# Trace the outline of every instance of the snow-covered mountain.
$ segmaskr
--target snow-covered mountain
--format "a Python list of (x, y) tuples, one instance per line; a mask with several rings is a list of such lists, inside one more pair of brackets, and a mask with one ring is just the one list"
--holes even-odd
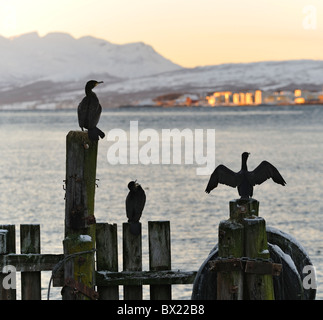
[(184, 69), (152, 76), (130, 79), (123, 81), (122, 85), (112, 83), (105, 88), (111, 92), (118, 91), (125, 93), (130, 92), (137, 92), (143, 89), (148, 90), (154, 90), (164, 88), (172, 88), (176, 90), (183, 90), (191, 88), (194, 90), (202, 89), (201, 90), (241, 90), (260, 89), (265, 91), (270, 90), (277, 90), (281, 89), (292, 90), (296, 88), (300, 88), (312, 90), (321, 90), (323, 85), (323, 61), (305, 60), (293, 60), (289, 61), (272, 61), (251, 63), (229, 64), (202, 67), (198, 67), (193, 69)]
[(31, 33), (9, 39), (0, 36), (0, 50), (1, 54), (0, 65), (0, 106), (14, 107), (12, 105), (34, 107), (50, 105), (54, 107), (68, 107), (75, 108), (84, 94), (84, 86), (87, 80), (92, 79), (103, 80), (104, 84), (96, 89), (103, 107), (113, 107), (146, 98), (150, 99), (162, 94), (173, 92), (197, 93), (215, 90), (250, 90), (255, 89), (270, 90), (299, 88), (313, 90), (322, 90), (323, 84), (323, 61), (303, 60), (259, 62), (253, 63), (228, 64), (200, 67), (190, 69), (179, 66), (159, 54), (150, 46), (143, 43), (134, 43), (122, 45), (116, 45), (104, 40), (88, 36), (78, 39), (64, 33), (51, 33), (41, 38), (37, 33)]
[(76, 39), (68, 34), (62, 33), (50, 33), (42, 38), (35, 32), (8, 39), (0, 36), (0, 50), (1, 54), (0, 69), (1, 78), (0, 85), (9, 84), (24, 84), (39, 81), (50, 81), (59, 82), (76, 81), (84, 78), (91, 74), (108, 74), (113, 77), (130, 78), (145, 76), (157, 73), (181, 69), (181, 67), (164, 58), (159, 54), (150, 46), (143, 43), (133, 43), (122, 45), (113, 44), (107, 41), (88, 36)]

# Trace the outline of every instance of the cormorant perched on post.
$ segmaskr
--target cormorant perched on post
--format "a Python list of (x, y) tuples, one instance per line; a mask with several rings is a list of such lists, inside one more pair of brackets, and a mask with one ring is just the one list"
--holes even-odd
[(128, 223), (130, 223), (130, 232), (135, 235), (138, 235), (140, 232), (140, 226), (139, 221), (141, 217), (145, 204), (146, 200), (146, 196), (144, 191), (140, 184), (139, 185), (136, 181), (138, 180), (133, 181), (129, 182), (128, 187), (130, 191), (129, 192), (126, 198), (126, 212), (128, 220)]
[(102, 81), (91, 80), (86, 83), (85, 90), (86, 95), (80, 103), (78, 107), (78, 117), (79, 125), (83, 132), (84, 128), (88, 129), (88, 135), (91, 140), (99, 140), (99, 135), (103, 139), (105, 135), (100, 129), (96, 127), (99, 121), (102, 110), (102, 108), (96, 95), (92, 90), (95, 87), (99, 84), (104, 82)]
[(247, 199), (253, 195), (253, 187), (257, 184), (259, 185), (265, 181), (270, 178), (275, 182), (284, 186), (286, 183), (285, 181), (279, 172), (273, 165), (266, 161), (262, 161), (253, 171), (248, 171), (247, 166), (247, 161), (249, 154), (247, 151), (242, 154), (242, 164), (241, 169), (238, 173), (234, 172), (222, 164), (217, 167), (212, 174), (210, 178), (207, 186), (205, 192), (210, 193), (213, 189), (217, 187), (218, 183), (224, 184), (233, 187), (237, 187), (241, 199)]

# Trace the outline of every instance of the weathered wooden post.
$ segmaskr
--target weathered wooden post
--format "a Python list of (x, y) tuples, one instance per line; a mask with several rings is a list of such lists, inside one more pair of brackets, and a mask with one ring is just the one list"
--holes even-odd
[(266, 262), (260, 260), (267, 260), (270, 258), (267, 241), (266, 228), (265, 220), (261, 217), (251, 218), (244, 218), (245, 244), (245, 256), (251, 259), (258, 259), (258, 266), (260, 262), (262, 265), (257, 271), (257, 262), (251, 261), (246, 262), (245, 270), (246, 274), (245, 273), (246, 294), (245, 299), (250, 300), (274, 300), (274, 291), (272, 274), (263, 273), (267, 267), (270, 272), (271, 270), (271, 263), (268, 261), (266, 267)]
[[(142, 271), (142, 241), (141, 222), (140, 225), (140, 233), (137, 235), (133, 235), (130, 231), (130, 223), (123, 223), (123, 271)], [(142, 300), (142, 285), (124, 285), (124, 300)]]
[[(102, 270), (106, 270), (112, 272), (118, 272), (118, 255), (117, 232), (117, 224), (97, 223), (96, 226), (96, 240), (97, 254), (96, 252), (97, 260), (97, 267), (98, 271)], [(117, 286), (98, 287), (99, 299), (102, 300), (119, 300), (119, 286), (115, 285)]]
[(274, 300), (274, 290), (272, 276), (275, 271), (273, 265), (268, 259), (270, 258), (267, 241), (265, 219), (258, 217), (259, 203), (256, 199), (239, 199), (230, 201), (230, 219), (220, 223), (219, 228), (219, 259), (211, 262), (211, 264), (217, 272), (217, 299), (240, 300)]
[(243, 273), (240, 267), (240, 262), (234, 258), (236, 258), (243, 256), (244, 248), (244, 234), (243, 225), (237, 221), (233, 220), (227, 220), (225, 221), (221, 221), (218, 232), (219, 244), (219, 257), (227, 258), (230, 257), (230, 259), (217, 266), (218, 273), (217, 278), (217, 300), (243, 300)]
[[(2, 240), (3, 238), (3, 241), (1, 245), (2, 249), (2, 252), (0, 252), (0, 256), (1, 258), (1, 254), (5, 254), (16, 253), (16, 238), (15, 225), (0, 225), (0, 230), (4, 230)], [(14, 287), (7, 289), (3, 287), (3, 281), (7, 274), (1, 272), (4, 270), (0, 270), (0, 300), (16, 300), (16, 288)], [(13, 277), (16, 277), (15, 273), (14, 275), (10, 275)], [(12, 282), (11, 285), (13, 285)]]
[[(149, 270), (154, 271), (171, 270), (171, 251), (170, 228), (170, 221), (149, 221), (148, 224), (149, 248)], [(150, 285), (150, 300), (171, 300), (171, 285), (167, 285)]]
[(95, 229), (94, 204), (96, 183), (96, 171), (98, 142), (89, 140), (87, 132), (75, 131), (70, 131), (66, 138), (66, 165), (65, 228), (65, 238), (63, 242), (65, 259), (64, 270), (64, 287), (62, 291), (63, 300), (71, 300), (96, 299), (98, 294), (94, 291), (95, 279), (94, 264), (95, 238), (96, 240)]
[(0, 229), (0, 255), (3, 255), (7, 253), (7, 236), (8, 230), (2, 229)]
[[(40, 225), (20, 225), (20, 232), (21, 254), (33, 254), (40, 253)], [(41, 272), (21, 272), (21, 292), (22, 300), (41, 300)]]

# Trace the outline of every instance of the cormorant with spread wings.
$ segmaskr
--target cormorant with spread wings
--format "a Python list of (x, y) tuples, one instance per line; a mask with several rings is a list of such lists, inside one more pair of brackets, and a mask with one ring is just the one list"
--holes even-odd
[(237, 173), (231, 170), (222, 164), (217, 167), (212, 174), (210, 178), (207, 186), (205, 192), (210, 193), (219, 183), (238, 188), (238, 192), (242, 200), (252, 197), (253, 193), (253, 186), (261, 184), (270, 178), (275, 182), (284, 186), (286, 183), (285, 181), (279, 172), (272, 164), (267, 161), (263, 161), (252, 171), (248, 171), (247, 165), (247, 161), (249, 154), (247, 151), (242, 154), (242, 163), (241, 170)]

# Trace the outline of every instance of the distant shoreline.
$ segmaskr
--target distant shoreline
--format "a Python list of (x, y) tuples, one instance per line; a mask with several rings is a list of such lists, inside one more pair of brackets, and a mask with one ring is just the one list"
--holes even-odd
[(142, 108), (166, 109), (179, 108), (189, 108), (191, 109), (198, 108), (215, 109), (220, 107), (223, 108), (245, 108), (270, 107), (291, 106), (295, 106), (295, 107), (299, 106), (316, 105), (323, 105), (323, 103), (321, 102), (309, 102), (305, 104), (270, 104), (248, 105), (219, 105), (213, 106), (197, 105), (193, 106), (179, 105), (166, 106), (160, 105), (161, 106), (153, 105), (133, 105), (129, 104), (125, 105), (122, 105), (118, 107), (119, 109)]
[[(274, 105), (270, 104), (250, 105), (237, 105), (227, 106), (223, 105), (215, 106), (207, 106), (203, 105), (195, 106), (189, 106), (179, 105), (167, 106), (145, 105), (133, 105), (129, 104), (125, 105), (121, 105), (117, 107), (108, 107), (102, 109), (104, 110), (109, 110), (132, 109), (155, 109), (159, 110), (166, 109), (206, 109), (206, 110), (222, 108), (223, 109), (230, 109), (234, 108), (247, 109), (262, 108), (267, 107), (276, 108), (288, 106), (298, 107), (303, 106), (319, 106), (323, 105), (323, 103), (307, 103), (305, 104), (280, 104)], [(42, 107), (37, 108), (37, 106), (21, 108), (17, 107), (10, 108), (8, 105), (4, 107), (0, 106), (0, 112), (13, 112), (36, 111), (43, 111), (50, 112), (63, 111), (67, 111), (76, 112), (76, 108), (60, 108), (48, 107), (50, 108)]]

